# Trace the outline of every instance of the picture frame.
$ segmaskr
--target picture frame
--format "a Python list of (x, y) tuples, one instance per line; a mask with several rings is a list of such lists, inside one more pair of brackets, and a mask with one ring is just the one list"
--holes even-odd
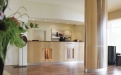
[(71, 41), (71, 37), (72, 35), (71, 30), (58, 29), (51, 29), (51, 41), (59, 41), (59, 39), (62, 34), (64, 34), (64, 35), (66, 39), (66, 41)]

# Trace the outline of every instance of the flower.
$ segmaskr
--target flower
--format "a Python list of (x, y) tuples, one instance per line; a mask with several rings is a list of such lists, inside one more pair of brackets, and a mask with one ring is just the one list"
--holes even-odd
[(15, 17), (11, 17), (11, 19), (17, 24), (15, 25), (19, 25), (20, 24), (16, 18)]
[(1, 10), (0, 12), (0, 20), (3, 20), (4, 16), (3, 12)]

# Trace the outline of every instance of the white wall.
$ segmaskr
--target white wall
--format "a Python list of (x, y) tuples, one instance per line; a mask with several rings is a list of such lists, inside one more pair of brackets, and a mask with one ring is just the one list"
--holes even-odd
[[(79, 40), (83, 40), (84, 42), (84, 26), (82, 25), (77, 26), (66, 24), (53, 23), (45, 22), (34, 22), (33, 20), (33, 23), (35, 23), (39, 24), (39, 29), (36, 30), (39, 30), (46, 31), (46, 41), (51, 41), (51, 29), (59, 29), (70, 30), (72, 33), (72, 39), (70, 40), (78, 39)], [(33, 40), (34, 36), (34, 29), (30, 29), (28, 33), (28, 40)], [(29, 23), (32, 22), (31, 20)]]
[(19, 55), (19, 48), (15, 47), (17, 46), (13, 46), (9, 44), (8, 44), (6, 57), (5, 61), (5, 65), (18, 65), (19, 61), (18, 57), (19, 59), (19, 57), (18, 53)]
[(75, 33), (76, 39), (80, 40), (85, 41), (85, 26), (83, 25), (79, 26), (81, 25), (75, 25)]
[[(16, 12), (21, 5), (21, 4), (20, 0), (9, 0), (8, 8), (5, 10), (5, 14), (7, 17)], [(9, 8), (10, 8), (10, 9), (9, 10)]]

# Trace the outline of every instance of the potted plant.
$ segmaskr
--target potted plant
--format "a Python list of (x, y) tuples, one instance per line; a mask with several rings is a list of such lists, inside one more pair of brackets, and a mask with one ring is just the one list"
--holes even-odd
[(30, 25), (28, 25), (23, 22), (17, 20), (14, 16), (17, 14), (21, 15), (18, 17), (26, 16), (24, 15), (29, 16), (26, 14), (22, 14), (18, 11), (22, 8), (24, 8), (26, 10), (24, 7), (21, 7), (14, 13), (9, 17), (6, 17), (4, 13), (5, 10), (8, 4), (8, 0), (0, 0), (0, 75), (4, 74), (3, 73), (4, 67), (5, 58), (7, 49), (8, 42), (9, 43), (12, 45), (14, 45), (20, 48), (21, 48), (27, 43), (23, 41), (25, 40), (22, 40), (21, 35), (19, 34), (24, 33), (30, 28), (38, 28), (38, 25), (36, 24), (30, 23)]

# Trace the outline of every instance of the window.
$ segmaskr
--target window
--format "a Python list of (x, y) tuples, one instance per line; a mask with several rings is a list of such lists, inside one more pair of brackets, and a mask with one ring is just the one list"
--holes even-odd
[(116, 46), (116, 52), (117, 52), (121, 53), (121, 19), (115, 19), (117, 20), (112, 20), (108, 22), (108, 28), (107, 26), (108, 30), (107, 28), (107, 33), (108, 39), (107, 37), (108, 43), (107, 41), (109, 47), (110, 46)]

